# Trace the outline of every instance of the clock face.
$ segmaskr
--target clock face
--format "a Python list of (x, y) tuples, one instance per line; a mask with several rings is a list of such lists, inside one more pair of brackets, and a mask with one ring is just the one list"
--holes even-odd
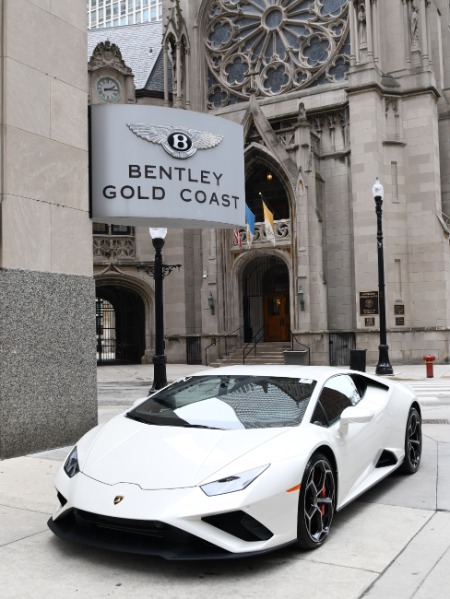
[(115, 102), (119, 97), (121, 92), (120, 85), (118, 81), (112, 77), (108, 76), (105, 76), (100, 78), (97, 82), (96, 87), (97, 94), (100, 99), (104, 102)]

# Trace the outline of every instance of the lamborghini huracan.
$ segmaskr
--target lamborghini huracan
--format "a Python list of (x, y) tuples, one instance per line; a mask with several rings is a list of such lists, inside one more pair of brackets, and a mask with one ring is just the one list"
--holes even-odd
[(113, 550), (162, 556), (167, 559), (215, 559), (254, 555), (294, 544), (307, 550), (321, 546), (330, 534), (335, 513), (398, 468), (409, 475), (416, 472), (420, 466), (422, 445), (420, 405), (410, 388), (397, 382), (356, 371), (326, 367), (264, 365), (260, 366), (233, 366), (198, 372), (138, 401), (127, 411), (87, 433), (73, 448), (55, 478), (59, 506), (47, 524), (59, 538)]

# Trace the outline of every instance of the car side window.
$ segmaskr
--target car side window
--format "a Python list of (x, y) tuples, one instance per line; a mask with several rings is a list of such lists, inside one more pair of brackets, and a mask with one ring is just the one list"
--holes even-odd
[(347, 375), (339, 375), (329, 379), (321, 392), (311, 420), (312, 423), (321, 426), (329, 427), (338, 421), (344, 409), (357, 404), (361, 400), (361, 396), (352, 378)]

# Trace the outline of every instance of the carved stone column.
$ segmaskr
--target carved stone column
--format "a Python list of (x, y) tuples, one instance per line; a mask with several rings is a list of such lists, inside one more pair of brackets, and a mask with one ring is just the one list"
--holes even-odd
[(373, 6), (372, 10), (373, 28), (373, 44), (374, 62), (378, 63), (380, 59), (380, 29), (379, 25), (380, 21), (379, 16), (379, 5), (377, 0), (371, 0)]
[[(411, 44), (409, 40), (409, 31), (404, 37), (404, 47), (405, 61), (408, 67), (411, 63)], [(404, 27), (406, 27), (409, 22), (408, 15), (408, 6), (406, 0), (402, 0), (403, 8), (403, 19)]]
[(426, 0), (420, 0), (420, 11), (419, 18), (421, 42), (422, 58), (422, 63), (425, 68), (429, 68), (429, 54), (428, 43), (427, 20), (427, 11), (426, 7), (427, 5)]
[(371, 61), (373, 60), (373, 29), (371, 4), (371, 0), (365, 0), (366, 20), (366, 26), (367, 46), (367, 50), (368, 60)]
[(356, 28), (355, 5), (353, 1), (349, 5), (349, 18), (350, 40), (350, 64), (352, 67), (355, 66), (359, 54), (357, 46), (358, 44), (358, 38)]
[(168, 72), (168, 67), (169, 63), (168, 54), (168, 46), (167, 41), (164, 45), (163, 55), (164, 73), (164, 106), (167, 107), (169, 106), (169, 93)]

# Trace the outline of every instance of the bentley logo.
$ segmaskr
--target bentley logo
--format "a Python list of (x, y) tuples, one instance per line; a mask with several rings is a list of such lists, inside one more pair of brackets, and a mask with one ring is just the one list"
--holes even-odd
[(223, 137), (214, 133), (208, 132), (203, 132), (192, 129), (188, 129), (184, 127), (160, 126), (148, 124), (131, 124), (127, 123), (128, 128), (137, 136), (149, 142), (156, 144), (161, 145), (165, 151), (175, 158), (184, 159), (188, 158), (194, 155), (197, 150), (208, 149), (215, 147), (222, 141)]
[(124, 498), (124, 496), (121, 496), (119, 495), (115, 497), (113, 501), (114, 505), (116, 505), (120, 503)]

